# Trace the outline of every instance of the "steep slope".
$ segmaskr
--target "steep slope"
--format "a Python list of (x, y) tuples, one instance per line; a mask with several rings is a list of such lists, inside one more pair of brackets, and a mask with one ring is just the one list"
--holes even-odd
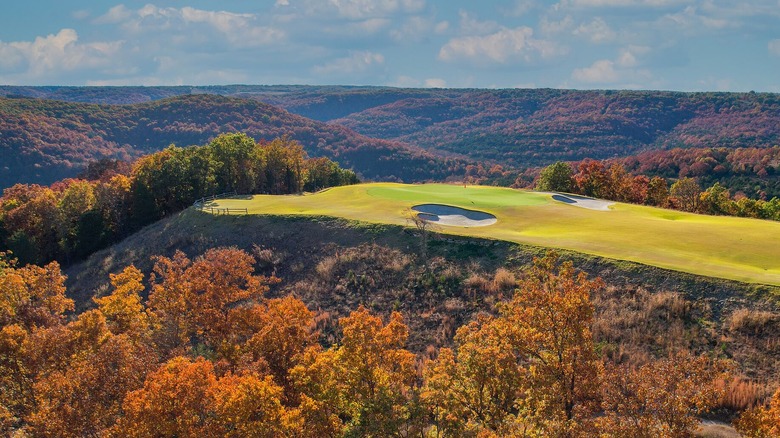
[(231, 98), (214, 95), (186, 95), (141, 104), (125, 105), (102, 105), (26, 99), (0, 99), (0, 152), (4, 158), (4, 164), (0, 171), (0, 186), (5, 187), (18, 182), (47, 183), (73, 175), (89, 161), (105, 157), (132, 159), (142, 154), (161, 149), (173, 143), (182, 146), (205, 143), (220, 133), (235, 131), (244, 132), (257, 139), (270, 139), (286, 134), (302, 143), (310, 156), (326, 156), (370, 179), (422, 180), (445, 177), (457, 172), (462, 163), (436, 157), (424, 151), (402, 143), (368, 138), (339, 125), (328, 125), (298, 116), (255, 100)]
[[(171, 257), (177, 249), (194, 258), (212, 247), (233, 246), (252, 252), (256, 256), (260, 273), (277, 275), (283, 281), (272, 289), (271, 296), (293, 294), (323, 314), (320, 327), (327, 336), (336, 330), (336, 320), (361, 304), (384, 315), (395, 309), (403, 313), (411, 328), (410, 349), (422, 353), (432, 345), (451, 345), (455, 329), (479, 311), (495, 311), (494, 305), (511, 295), (517, 272), (545, 251), (537, 247), (453, 236), (431, 236), (426, 263), (419, 257), (420, 239), (415, 233), (398, 226), (372, 225), (323, 217), (241, 216), (215, 216), (190, 209), (146, 227), (115, 246), (92, 255), (88, 260), (67, 269), (68, 287), (80, 310), (94, 306), (91, 298), (109, 291), (108, 273), (116, 273), (133, 263), (149, 278), (155, 254)], [(735, 314), (762, 309), (777, 310), (776, 305), (759, 301), (754, 286), (563, 251), (562, 255), (591, 276), (601, 276), (610, 286), (592, 296), (596, 309), (595, 336), (607, 352), (642, 360), (680, 347), (699, 352), (715, 350), (734, 359), (748, 376), (773, 379), (778, 376), (780, 357), (772, 336), (779, 327), (773, 322), (763, 328), (770, 331), (751, 331), (730, 322)], [(764, 343), (775, 345), (772, 349), (763, 348)]]

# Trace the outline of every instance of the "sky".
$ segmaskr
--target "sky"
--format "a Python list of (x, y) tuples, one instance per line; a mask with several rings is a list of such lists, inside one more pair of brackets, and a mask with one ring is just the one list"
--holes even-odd
[(115, 2), (111, 0), (7, 0), (0, 8), (0, 85), (204, 85), (245, 84), (374, 85), (408, 87), (634, 89), (697, 91), (749, 91), (780, 92), (780, 0), (502, 0), (164, 0)]

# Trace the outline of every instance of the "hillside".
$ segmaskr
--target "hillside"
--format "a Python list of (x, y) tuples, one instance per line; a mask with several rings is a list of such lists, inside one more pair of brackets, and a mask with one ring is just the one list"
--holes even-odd
[(133, 105), (90, 104), (20, 98), (0, 98), (0, 151), (4, 159), (0, 175), (0, 188), (17, 183), (50, 183), (62, 178), (73, 176), (87, 163), (104, 157), (133, 159), (173, 144), (181, 146), (204, 143), (224, 132), (241, 131), (255, 138), (268, 140), (287, 134), (302, 144), (310, 156), (326, 156), (370, 179), (411, 180), (443, 179), (458, 172), (463, 163), (436, 157), (419, 149), (398, 142), (372, 139), (355, 133), (344, 127), (316, 122), (257, 101), (209, 95), (187, 95)]
[(279, 106), (299, 115), (348, 127), (366, 136), (406, 142), (437, 153), (465, 155), (474, 160), (486, 160), (506, 166), (524, 167), (548, 164), (557, 160), (579, 160), (587, 157), (597, 159), (627, 156), (652, 149), (720, 147), (767, 147), (777, 145), (780, 139), (780, 95), (765, 93), (694, 93), (651, 91), (589, 91), (537, 89), (476, 90), (472, 89), (404, 89), (380, 87), (302, 86), (236, 86), (205, 87), (127, 87), (106, 88), (50, 87), (0, 87), (0, 94), (19, 95), (97, 102), (133, 102), (144, 99), (152, 100), (172, 94), (213, 93), (253, 99)]
[[(67, 285), (79, 311), (93, 307), (92, 294), (104, 295), (109, 289), (108, 273), (115, 273), (132, 263), (148, 276), (152, 268), (154, 255), (172, 256), (179, 249), (192, 258), (214, 247), (235, 246), (255, 254), (261, 274), (273, 274), (283, 280), (269, 292), (271, 297), (293, 294), (324, 315), (319, 324), (326, 339), (334, 339), (337, 319), (362, 304), (373, 311), (388, 315), (392, 309), (402, 312), (411, 329), (410, 348), (419, 353), (430, 351), (431, 346), (451, 345), (455, 330), (480, 311), (494, 311), (493, 306), (510, 295), (518, 271), (545, 252), (539, 247), (469, 238), (433, 235), (427, 263), (420, 262), (419, 236), (408, 228), (389, 225), (375, 225), (324, 217), (260, 216), (214, 216), (190, 209), (147, 227), (122, 242), (68, 269)], [(775, 319), (756, 320), (746, 326), (731, 322), (735, 315), (773, 315), (776, 305), (756, 299), (756, 287), (742, 283), (703, 277), (564, 251), (562, 255), (591, 276), (602, 276), (609, 286), (593, 297), (596, 308), (595, 334), (602, 347), (635, 362), (681, 347), (702, 353), (716, 346), (739, 364), (741, 372), (762, 382), (776, 380), (780, 357), (776, 345), (766, 336), (780, 329)], [(670, 329), (679, 334), (669, 338)]]

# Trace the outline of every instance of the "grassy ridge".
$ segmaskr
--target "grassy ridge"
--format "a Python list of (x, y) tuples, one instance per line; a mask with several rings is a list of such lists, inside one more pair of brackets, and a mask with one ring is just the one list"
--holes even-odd
[(499, 219), (495, 225), (480, 228), (438, 227), (437, 232), (478, 237), (566, 249), (614, 259), (630, 261), (695, 274), (754, 283), (780, 285), (780, 250), (776, 247), (780, 232), (780, 223), (742, 218), (706, 216), (641, 206), (616, 204), (608, 211), (593, 211), (556, 202), (549, 195), (501, 188), (436, 184), (412, 185), (379, 183), (335, 188), (316, 194), (301, 196), (275, 196), (259, 195), (242, 199), (219, 200), (218, 207), (247, 208), (251, 214), (324, 215), (376, 223), (406, 224), (406, 209), (420, 203), (441, 203), (490, 212)]

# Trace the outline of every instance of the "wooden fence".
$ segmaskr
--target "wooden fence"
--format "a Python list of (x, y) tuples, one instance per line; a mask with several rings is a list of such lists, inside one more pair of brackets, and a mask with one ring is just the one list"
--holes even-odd
[(219, 215), (242, 214), (248, 214), (248, 210), (246, 208), (240, 209), (242, 208), (223, 208), (207, 207), (201, 209), (205, 211), (209, 211), (213, 214)]
[(212, 214), (219, 215), (244, 214), (248, 214), (248, 210), (245, 208), (234, 208), (212, 207), (206, 206), (206, 203), (219, 199), (229, 198), (237, 195), (236, 191), (233, 191), (201, 198), (192, 203), (194, 207), (203, 211), (208, 211)]
[(195, 201), (193, 204), (196, 208), (201, 208), (207, 202), (213, 201), (217, 199), (224, 198), (229, 198), (238, 194), (234, 191), (226, 192), (221, 194), (213, 195), (207, 197), (203, 197)]

